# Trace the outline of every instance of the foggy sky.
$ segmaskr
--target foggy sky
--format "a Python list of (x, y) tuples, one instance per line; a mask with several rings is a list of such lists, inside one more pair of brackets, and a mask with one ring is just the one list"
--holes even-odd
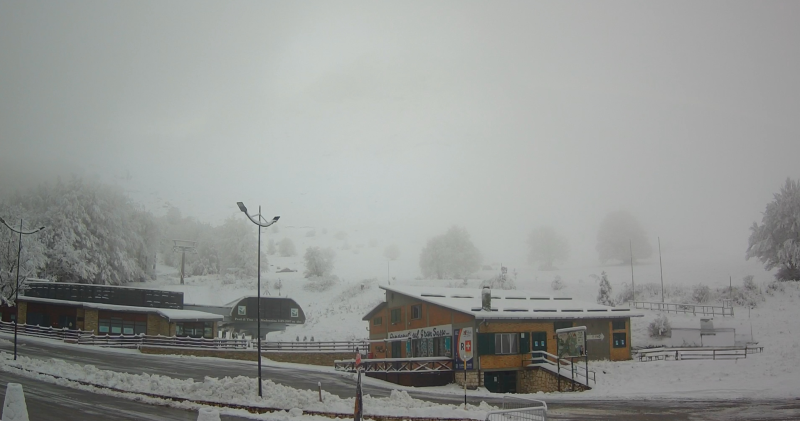
[[(235, 201), (282, 217), (281, 224), (369, 232), (387, 242), (397, 239), (418, 245), (453, 224), (465, 226), (488, 261), (525, 256), (525, 237), (532, 228), (549, 224), (569, 237), (575, 260), (593, 259), (598, 224), (608, 212), (624, 208), (639, 218), (655, 245), (657, 235), (668, 249), (688, 248), (744, 256), (749, 228), (787, 177), (800, 178), (800, 3), (796, 2), (299, 2), (0, 2), (0, 192), (70, 174), (119, 184), (157, 215), (166, 201), (201, 219), (215, 224), (238, 212)], [(405, 250), (405, 256), (419, 256), (417, 250)]]

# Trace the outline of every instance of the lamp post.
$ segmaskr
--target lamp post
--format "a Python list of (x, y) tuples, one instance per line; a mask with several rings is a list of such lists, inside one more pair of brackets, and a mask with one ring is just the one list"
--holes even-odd
[(15, 305), (14, 337), (14, 360), (17, 360), (17, 339), (19, 312), (19, 307), (18, 300), (20, 284), (19, 281), (19, 274), (21, 251), (21, 242), (23, 233), (26, 235), (33, 234), (46, 228), (43, 226), (31, 231), (23, 231), (23, 220), (20, 218), (20, 226), (19, 230), (13, 228), (0, 216), (0, 221), (13, 232), (19, 234), (18, 245), (18, 251), (16, 271)]
[(258, 391), (259, 397), (262, 397), (261, 350), (261, 335), (260, 324), (261, 320), (260, 303), (260, 273), (260, 259), (261, 255), (260, 251), (261, 243), (261, 228), (265, 228), (270, 226), (278, 221), (281, 216), (276, 216), (269, 222), (261, 222), (262, 219), (266, 221), (261, 214), (261, 208), (259, 205), (259, 213), (256, 215), (259, 219), (254, 219), (248, 212), (246, 206), (241, 202), (236, 202), (239, 208), (248, 218), (252, 222), (258, 226), (258, 255), (257, 278), (257, 334), (258, 338), (257, 343), (258, 348), (257, 352), (258, 356)]

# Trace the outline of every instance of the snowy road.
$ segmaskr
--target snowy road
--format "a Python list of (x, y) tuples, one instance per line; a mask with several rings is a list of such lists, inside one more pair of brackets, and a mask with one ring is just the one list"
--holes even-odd
[[(659, 421), (664, 420), (735, 420), (739, 419), (780, 420), (800, 420), (800, 400), (768, 401), (700, 401), (682, 402), (675, 400), (633, 400), (629, 401), (597, 400), (576, 401), (547, 397), (548, 405), (551, 410), (550, 418), (563, 420), (600, 419)], [(93, 365), (97, 368), (137, 374), (147, 373), (164, 375), (181, 379), (192, 378), (238, 376), (255, 377), (256, 363), (252, 362), (203, 358), (144, 355), (135, 351), (103, 349), (66, 344), (34, 338), (20, 337), (19, 355), (42, 359), (56, 358), (72, 363)], [(348, 375), (313, 368), (264, 365), (263, 377), (278, 383), (297, 388), (316, 390), (317, 382), (321, 382), (326, 391), (344, 397), (352, 397), (354, 393), (354, 383)], [(125, 408), (126, 403), (136, 407), (132, 410), (159, 414), (158, 418), (131, 417), (130, 419), (197, 419), (192, 417), (180, 418), (182, 410), (163, 408), (147, 412), (146, 405), (118, 399), (123, 402), (111, 408)], [(415, 390), (408, 393), (416, 398), (450, 404), (463, 402), (463, 395), (434, 394)], [(364, 384), (365, 393), (375, 396), (388, 396), (393, 389), (372, 384)], [(85, 398), (75, 398), (80, 402), (106, 402), (110, 398), (103, 396), (93, 398), (90, 392), (73, 391), (77, 394), (84, 394)], [(81, 405), (71, 403), (72, 399), (59, 399), (47, 405), (65, 405), (69, 408)], [(469, 398), (470, 403), (488, 402), (495, 403), (500, 400), (479, 396)], [(13, 353), (13, 344), (1, 340), (0, 350)], [(45, 391), (42, 396), (69, 396), (69, 393)], [(160, 413), (162, 409), (171, 413), (176, 418), (166, 418)], [(69, 389), (45, 384), (34, 389), (49, 388)], [(101, 411), (102, 407), (91, 405), (94, 410)], [(0, 334), (1, 338), (14, 339), (8, 335)], [(18, 381), (25, 384), (25, 379)]]

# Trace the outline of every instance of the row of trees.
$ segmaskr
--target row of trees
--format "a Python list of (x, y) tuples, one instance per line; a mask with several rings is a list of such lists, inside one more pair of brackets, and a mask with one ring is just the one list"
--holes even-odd
[[(54, 186), (42, 185), (35, 189), (18, 192), (0, 200), (0, 214), (11, 224), (24, 218), (26, 227), (46, 226), (45, 230), (33, 235), (23, 236), (20, 270), (20, 277), (46, 277), (65, 282), (121, 284), (133, 280), (142, 280), (152, 273), (159, 240), (158, 224), (151, 214), (133, 204), (125, 194), (109, 186), (85, 182), (73, 176), (68, 182), (57, 182)], [(0, 276), (5, 298), (15, 284), (17, 237), (6, 228), (0, 231)]]

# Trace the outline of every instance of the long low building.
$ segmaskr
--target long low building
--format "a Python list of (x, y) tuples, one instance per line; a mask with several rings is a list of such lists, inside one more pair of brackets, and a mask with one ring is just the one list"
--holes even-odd
[[(183, 309), (183, 293), (116, 286), (43, 282), (29, 282), (25, 295), (19, 296), (19, 322), (31, 325), (91, 331), (99, 335), (129, 335), (138, 334), (213, 338), (217, 336), (217, 322), (223, 321), (223, 316), (206, 312)], [(16, 315), (16, 309), (12, 307), (2, 310), (4, 321), (13, 321)]]
[[(590, 360), (627, 360), (631, 358), (631, 339), (630, 318), (641, 316), (626, 308), (614, 308), (564, 297), (556, 297), (519, 290), (491, 290), (488, 304), (482, 300), (482, 289), (382, 286), (386, 293), (385, 300), (362, 318), (369, 323), (370, 357), (376, 359), (404, 359), (426, 357), (452, 357), (455, 371), (462, 373), (465, 367), (456, 356), (455, 348), (461, 329), (471, 328), (475, 335), (473, 346), (473, 358), (466, 362), (467, 382), (475, 386), (479, 385), (496, 392), (514, 392), (527, 390), (524, 380), (526, 368), (530, 363), (530, 352), (540, 350), (554, 355), (558, 353), (556, 335), (557, 329), (586, 326), (586, 350)], [(373, 375), (389, 381), (412, 385), (441, 384), (447, 376), (416, 376), (412, 373)]]
[[(119, 286), (28, 281), (26, 291), (18, 298), (20, 323), (56, 328), (79, 329), (101, 335), (132, 335), (137, 334), (205, 338), (225, 337), (219, 331), (233, 331), (255, 335), (257, 331), (257, 306), (261, 307), (261, 334), (285, 329), (287, 325), (305, 323), (305, 315), (301, 307), (289, 297), (262, 297), (246, 296), (222, 306), (195, 304), (185, 304), (183, 292), (179, 292)], [(16, 316), (16, 307), (1, 306), (0, 311), (3, 321), (13, 321)]]

